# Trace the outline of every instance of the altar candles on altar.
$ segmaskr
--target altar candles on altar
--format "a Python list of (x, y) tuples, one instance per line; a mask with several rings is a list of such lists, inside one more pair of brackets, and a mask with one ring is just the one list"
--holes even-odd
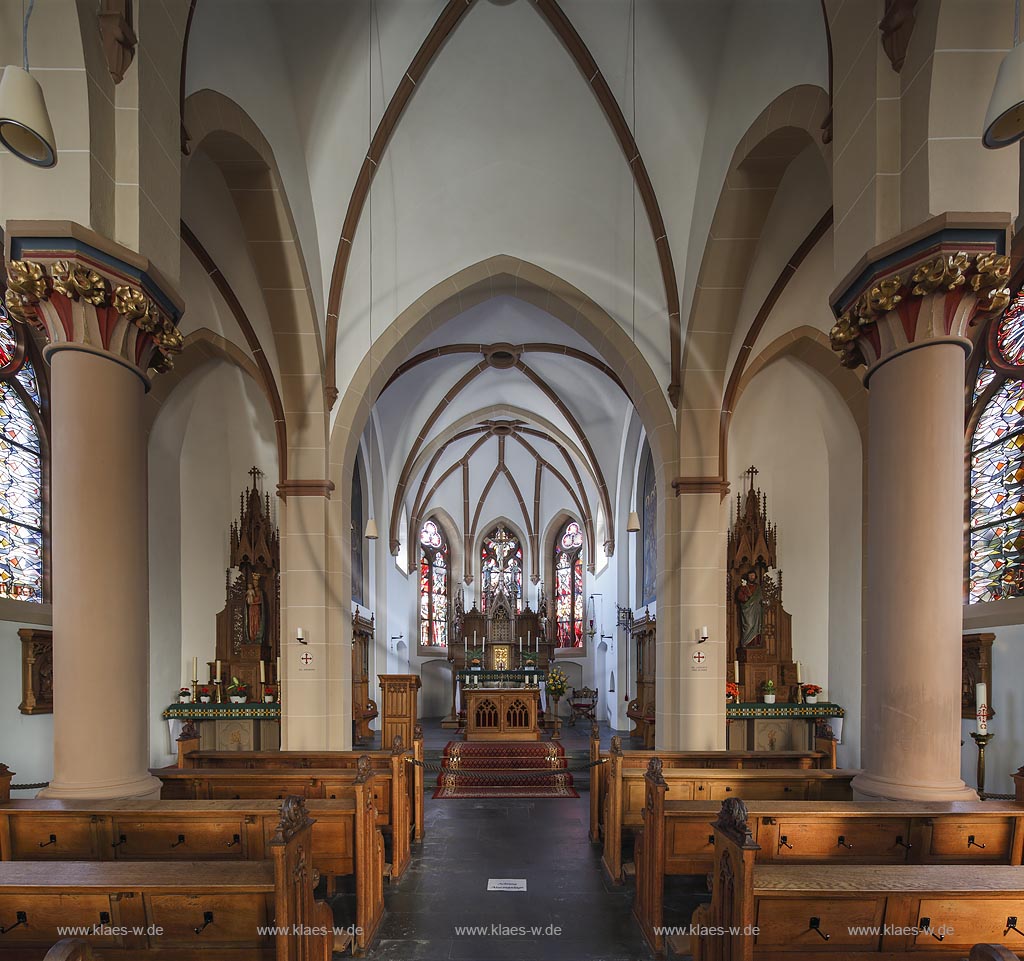
[(987, 720), (989, 712), (987, 694), (987, 684), (980, 682), (976, 684), (976, 730), (979, 735), (987, 734), (988, 725)]
[(740, 679), (739, 676), (739, 668), (738, 661), (734, 661), (734, 682), (738, 684)]
[(802, 665), (800, 661), (796, 661), (796, 680), (799, 685), (802, 681)]
[(261, 660), (259, 663), (259, 679), (261, 684), (266, 684), (265, 669), (265, 663)]
[(276, 660), (276, 673), (275, 680), (279, 687), (278, 692), (280, 696), (281, 672), (281, 660), (279, 655)]
[(194, 683), (198, 681), (198, 660), (197, 656), (193, 656), (193, 662), (191, 679)]
[(464, 652), (467, 658), (468, 658), (468, 638), (464, 636)]
[(521, 636), (519, 638), (519, 649), (521, 655), (523, 651), (523, 640)]
[(222, 679), (221, 666), (221, 662), (218, 658), (215, 663), (215, 681), (219, 683)]

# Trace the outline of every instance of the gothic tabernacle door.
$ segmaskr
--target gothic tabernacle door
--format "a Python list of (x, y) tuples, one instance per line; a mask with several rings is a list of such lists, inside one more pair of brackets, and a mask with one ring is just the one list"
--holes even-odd
[(728, 680), (738, 679), (741, 702), (758, 702), (765, 681), (774, 682), (779, 701), (795, 702), (799, 700), (796, 667), (792, 659), (791, 617), (782, 607), (782, 573), (778, 570), (774, 579), (770, 572), (777, 567), (777, 528), (768, 521), (766, 495), (753, 484), (758, 471), (753, 466), (745, 473), (747, 493), (737, 495), (736, 514), (728, 539), (727, 568), (727, 588), (729, 603), (727, 620)]

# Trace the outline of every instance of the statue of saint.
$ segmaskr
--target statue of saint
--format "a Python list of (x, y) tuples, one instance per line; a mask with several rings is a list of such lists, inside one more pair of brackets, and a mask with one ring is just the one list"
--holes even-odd
[(762, 590), (757, 577), (756, 571), (750, 570), (735, 593), (739, 612), (740, 640), (740, 647), (748, 647), (760, 640), (762, 632), (763, 613)]
[(264, 593), (260, 585), (261, 574), (253, 572), (250, 577), (245, 596), (247, 616), (247, 641), (251, 644), (263, 644), (265, 629)]

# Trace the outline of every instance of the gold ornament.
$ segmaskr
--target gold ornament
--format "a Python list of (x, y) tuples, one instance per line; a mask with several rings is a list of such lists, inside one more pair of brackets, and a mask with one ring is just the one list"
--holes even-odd
[(903, 286), (903, 281), (901, 275), (896, 275), (879, 283), (866, 292), (860, 299), (857, 306), (857, 313), (863, 325), (871, 323), (880, 316), (892, 311), (904, 299), (899, 292)]
[(126, 285), (120, 285), (113, 290), (112, 305), (118, 313), (131, 322), (136, 323), (148, 314), (150, 307), (150, 301), (140, 289)]
[(93, 270), (70, 261), (62, 260), (54, 263), (51, 269), (53, 289), (72, 300), (82, 300), (94, 306), (105, 306), (108, 300), (109, 286), (107, 280)]
[(971, 279), (971, 287), (978, 295), (978, 313), (992, 313), (1002, 311), (1008, 304), (1011, 298), (1011, 292), (1008, 285), (1011, 272), (1010, 257), (989, 253), (978, 255), (976, 259), (976, 272)]
[(44, 270), (41, 264), (25, 261), (11, 261), (7, 269), (7, 289), (5, 293), (5, 305), (10, 316), (20, 323), (39, 326), (40, 320), (34, 308), (48, 294), (49, 284)]
[(969, 257), (964, 251), (948, 256), (942, 255), (919, 266), (912, 276), (913, 287), (911, 293), (915, 296), (926, 296), (941, 287), (951, 291), (965, 283), (965, 272), (970, 267)]

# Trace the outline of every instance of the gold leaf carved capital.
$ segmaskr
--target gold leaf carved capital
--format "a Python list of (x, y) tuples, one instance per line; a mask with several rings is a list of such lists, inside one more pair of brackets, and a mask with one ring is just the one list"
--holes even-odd
[(35, 309), (39, 302), (47, 297), (49, 292), (49, 282), (42, 264), (26, 261), (11, 261), (7, 269), (7, 288), (5, 294), (5, 305), (10, 316), (20, 323), (38, 326), (39, 319)]
[(95, 271), (70, 261), (61, 260), (54, 263), (51, 269), (53, 290), (72, 300), (81, 300), (94, 306), (106, 306), (109, 295), (109, 282)]

